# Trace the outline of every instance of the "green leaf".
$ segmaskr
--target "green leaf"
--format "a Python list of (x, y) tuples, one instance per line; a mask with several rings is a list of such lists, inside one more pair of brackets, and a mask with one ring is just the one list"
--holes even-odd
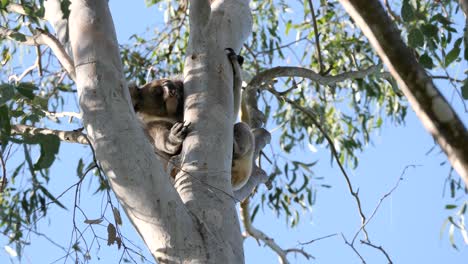
[(76, 172), (79, 178), (82, 178), (84, 174), (83, 168), (84, 170), (84, 163), (81, 157), (80, 159), (77, 166)]
[(2, 141), (2, 146), (5, 145), (4, 142), (6, 140), (10, 137), (11, 131), (11, 127), (9, 114), (8, 109), (5, 105), (1, 106), (0, 107), (0, 134)]
[(53, 196), (46, 188), (41, 185), (38, 186), (39, 188), (44, 194), (46, 196), (52, 201), (59, 206), (64, 209), (66, 209), (66, 208), (63, 204), (58, 201), (58, 199)]
[(60, 2), (61, 8), (61, 10), (63, 14), (63, 19), (68, 19), (70, 12), (70, 11), (69, 7), (71, 3), (70, 0), (63, 0)]
[(13, 32), (9, 34), (8, 37), (12, 38), (14, 40), (21, 42), (25, 42), (26, 40), (26, 39), (25, 35), (22, 34), (18, 32)]
[(449, 20), (442, 15), (443, 14), (438, 13), (432, 17), (430, 21), (431, 22), (436, 21), (441, 23), (445, 26), (449, 25), (451, 24), (450, 20)]
[(286, 23), (285, 28), (285, 35), (288, 35), (289, 32), (292, 27), (292, 21), (290, 20)]
[(6, 7), (9, 3), (9, 0), (1, 0), (0, 3), (0, 9), (6, 9)]
[(431, 69), (435, 66), (434, 65), (432, 58), (426, 53), (424, 53), (424, 54), (420, 56), (419, 61), (422, 66), (427, 69)]
[(414, 15), (413, 7), (410, 5), (409, 0), (404, 0), (402, 5), (401, 12), (402, 19), (406, 22), (409, 22), (413, 20), (415, 16)]
[(38, 160), (34, 165), (34, 169), (36, 170), (48, 168), (54, 163), (55, 157), (58, 153), (60, 144), (60, 139), (55, 135), (44, 135), (40, 134), (33, 137), (35, 138), (40, 146), (40, 156)]
[(34, 90), (37, 90), (37, 88), (33, 83), (25, 82), (23, 83), (19, 83), (16, 88), (19, 93), (23, 96), (29, 99), (34, 99)]
[(414, 28), (409, 32), (408, 37), (408, 45), (411, 47), (415, 48), (420, 47), (424, 45), (424, 36), (421, 30), (416, 28)]
[(432, 38), (437, 39), (438, 37), (438, 28), (434, 25), (430, 24), (426, 24), (421, 26), (421, 29), (423, 33), (426, 38)]
[(253, 222), (257, 213), (258, 213), (259, 208), (259, 204), (257, 204), (252, 213), (252, 214), (250, 218), (251, 218), (251, 222)]
[(448, 210), (457, 208), (457, 205), (449, 204), (448, 203), (445, 207), (445, 209), (449, 209)]
[(8, 84), (4, 83), (6, 84), (0, 84), (0, 106), (4, 104), (10, 100), (11, 99), (12, 99), (15, 93), (13, 85)]
[(456, 46), (446, 55), (445, 60), (445, 65), (446, 67), (450, 65), (451, 63), (457, 59), (461, 51), (459, 46)]
[(461, 92), (463, 99), (468, 100), (468, 78), (466, 79), (465, 79), (464, 83), (461, 88)]

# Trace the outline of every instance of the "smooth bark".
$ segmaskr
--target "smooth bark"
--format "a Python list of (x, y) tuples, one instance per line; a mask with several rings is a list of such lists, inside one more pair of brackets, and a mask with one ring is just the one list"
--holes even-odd
[(181, 157), (182, 171), (177, 175), (174, 188), (167, 173), (163, 170), (141, 128), (129, 103), (129, 95), (121, 64), (114, 28), (106, 0), (73, 0), (71, 8), (69, 32), (75, 66), (79, 99), (85, 127), (98, 159), (110, 181), (112, 188), (126, 212), (153, 255), (161, 263), (244, 263), (243, 244), (230, 181), (230, 172), (232, 148), (233, 117), (232, 68), (223, 49), (230, 47), (238, 52), (250, 32), (252, 24), (247, 0), (229, 1), (215, 1), (211, 8), (209, 0), (190, 1), (190, 41), (185, 70), (185, 86), (186, 102), (185, 119), (191, 122), (191, 131), (185, 141)]
[(185, 207), (155, 155), (151, 146), (145, 136), (129, 103), (129, 94), (123, 72), (113, 24), (106, 0), (77, 0), (72, 2), (70, 18), (70, 35), (76, 71), (79, 101), (83, 114), (83, 122), (101, 165), (109, 179), (113, 190), (131, 220), (155, 258), (162, 263), (178, 263), (190, 260), (190, 263), (204, 263), (207, 257), (203, 244), (203, 239), (190, 213)]

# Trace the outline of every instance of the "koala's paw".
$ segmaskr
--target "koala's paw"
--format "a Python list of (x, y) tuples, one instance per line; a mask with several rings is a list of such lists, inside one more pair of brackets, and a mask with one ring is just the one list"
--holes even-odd
[(182, 143), (189, 131), (190, 122), (187, 122), (187, 124), (184, 120), (184, 122), (176, 122), (172, 127), (170, 132), (169, 139), (171, 142), (178, 143)]

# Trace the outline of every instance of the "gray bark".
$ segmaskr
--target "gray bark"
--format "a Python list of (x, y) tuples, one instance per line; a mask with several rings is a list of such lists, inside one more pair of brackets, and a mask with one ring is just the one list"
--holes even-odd
[(233, 115), (232, 68), (223, 50), (229, 46), (237, 51), (250, 33), (251, 27), (250, 11), (247, 0), (229, 1), (216, 1), (211, 9), (209, 0), (190, 1), (190, 23), (191, 35), (185, 70), (186, 104), (185, 119), (192, 123), (192, 130), (185, 141), (181, 157), (183, 161), (182, 171), (177, 175), (174, 188), (160, 161), (156, 159), (152, 147), (143, 132), (130, 105), (128, 89), (123, 73), (113, 24), (106, 0), (73, 0), (71, 8), (69, 32), (76, 72), (78, 93), (84, 124), (99, 161), (109, 179), (112, 188), (126, 212), (153, 255), (161, 263), (244, 263), (241, 234), (230, 182), (230, 172), (232, 148)]
[(425, 127), (435, 139), (441, 148), (446, 154), (451, 164), (468, 186), (468, 132), (457, 115), (435, 86), (431, 78), (419, 64), (416, 58), (400, 37), (400, 33), (385, 11), (380, 2), (376, 0), (340, 0), (346, 10), (365, 34), (398, 83), (403, 92), (408, 99), (412, 108)]
[(64, 14), (61, 8), (60, 0), (45, 0), (44, 3), (45, 13), (44, 17), (52, 26), (56, 32), (57, 38), (66, 48), (67, 52), (69, 51), (69, 44), (68, 27), (68, 23), (67, 19), (63, 18)]

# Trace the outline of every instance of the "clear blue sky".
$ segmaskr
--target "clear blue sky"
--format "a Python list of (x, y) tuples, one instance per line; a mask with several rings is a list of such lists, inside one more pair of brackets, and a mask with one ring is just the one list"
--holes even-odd
[[(353, 184), (360, 187), (359, 192), (366, 215), (370, 215), (380, 198), (391, 189), (407, 165), (422, 165), (415, 168), (409, 169), (399, 187), (382, 205), (374, 219), (367, 227), (373, 243), (383, 246), (391, 256), (394, 263), (468, 263), (468, 248), (457, 233), (456, 238), (459, 251), (452, 249), (447, 238), (447, 229), (440, 238), (443, 221), (451, 212), (443, 208), (451, 201), (442, 197), (443, 185), (449, 170), (447, 166), (439, 166), (447, 158), (436, 150), (427, 155), (426, 152), (433, 147), (433, 141), (410, 109), (405, 127), (397, 127), (386, 123), (381, 132), (373, 134), (374, 145), (367, 147), (359, 157), (360, 162), (358, 170), (351, 171)], [(309, 155), (320, 160), (314, 171), (315, 175), (325, 177), (325, 183), (332, 185), (332, 189), (320, 189), (316, 203), (311, 212), (304, 212), (300, 226), (294, 229), (288, 228), (284, 218), (279, 218), (267, 209), (256, 217), (254, 225), (272, 237), (282, 248), (295, 248), (298, 243), (335, 233), (342, 233), (350, 240), (359, 227), (360, 221), (355, 204), (347, 189), (343, 177), (336, 166), (330, 169), (328, 150), (319, 147), (318, 153), (311, 153), (306, 150), (301, 155)], [(114, 22), (120, 43), (126, 43), (130, 35), (143, 32), (148, 28), (156, 26), (161, 17), (156, 8), (146, 9), (143, 1), (124, 2), (120, 1), (110, 1)], [(78, 158), (84, 156), (87, 161), (91, 161), (91, 156), (84, 146), (62, 143), (59, 158), (52, 168), (50, 185), (56, 196), (77, 180), (75, 170)], [(317, 259), (307, 261), (304, 257), (289, 255), (291, 263), (361, 263), (359, 259), (338, 235), (303, 247)], [(72, 213), (55, 207), (49, 211), (49, 218), (39, 224), (39, 231), (48, 235), (64, 247), (68, 247), (72, 228)], [(51, 263), (64, 255), (60, 248), (53, 246), (43, 237), (31, 235), (32, 246), (25, 248), (22, 263)], [(268, 248), (258, 244), (254, 239), (248, 238), (244, 245), (247, 263), (278, 263), (276, 255)], [(86, 212), (89, 218), (98, 217), (101, 207), (102, 195), (89, 195), (95, 188), (86, 181), (81, 199), (81, 206)], [(93, 247), (91, 263), (116, 263), (123, 251), (117, 251), (115, 246), (109, 247), (101, 240), (99, 249)], [(369, 263), (386, 263), (385, 258), (375, 250), (364, 246), (359, 246), (360, 251)], [(149, 254), (129, 222), (125, 220), (123, 233), (142, 248), (145, 255)], [(10, 258), (3, 248), (6, 244), (6, 239), (0, 237), (0, 263), (19, 263), (16, 258)], [(73, 201), (74, 193), (70, 192), (62, 198), (63, 203), (70, 205)], [(106, 237), (105, 227), (97, 227), (99, 235)], [(76, 104), (74, 99), (70, 99), (69, 103), (73, 108)], [(467, 123), (466, 112), (460, 117)], [(275, 150), (279, 152), (279, 146), (274, 146)], [(457, 103), (456, 108), (461, 109), (461, 105)], [(63, 258), (56, 263), (64, 263)]]

